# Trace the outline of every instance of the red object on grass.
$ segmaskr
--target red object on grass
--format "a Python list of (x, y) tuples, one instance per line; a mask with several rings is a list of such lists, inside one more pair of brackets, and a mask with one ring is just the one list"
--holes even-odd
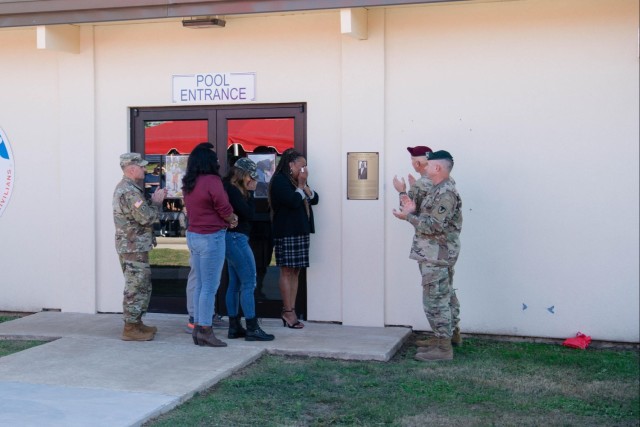
[(586, 349), (591, 341), (591, 337), (584, 334), (580, 332), (578, 332), (575, 337), (566, 339), (562, 345), (567, 347), (579, 349)]

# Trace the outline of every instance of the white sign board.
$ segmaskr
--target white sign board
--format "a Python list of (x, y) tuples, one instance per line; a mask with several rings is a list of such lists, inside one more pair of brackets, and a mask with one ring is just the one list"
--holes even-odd
[(15, 180), (15, 172), (13, 154), (8, 139), (2, 129), (0, 127), (0, 217), (7, 206), (12, 193)]
[(248, 102), (255, 101), (255, 88), (256, 72), (244, 72), (242, 73), (211, 73), (176, 75), (172, 75), (172, 103), (181, 103)]

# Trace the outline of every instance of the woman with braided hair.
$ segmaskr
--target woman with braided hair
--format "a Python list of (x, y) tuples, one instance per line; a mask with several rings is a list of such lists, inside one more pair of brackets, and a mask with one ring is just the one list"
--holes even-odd
[(308, 172), (306, 161), (303, 155), (293, 149), (286, 149), (282, 156), (269, 185), (269, 202), (271, 213), (276, 263), (280, 268), (279, 286), (283, 303), (281, 316), (284, 326), (295, 329), (302, 329), (305, 325), (298, 321), (295, 306), (298, 287), (298, 279), (301, 268), (309, 267), (309, 253), (310, 233), (314, 233), (314, 224), (311, 206), (317, 204), (319, 200), (318, 194), (310, 188), (307, 182)]

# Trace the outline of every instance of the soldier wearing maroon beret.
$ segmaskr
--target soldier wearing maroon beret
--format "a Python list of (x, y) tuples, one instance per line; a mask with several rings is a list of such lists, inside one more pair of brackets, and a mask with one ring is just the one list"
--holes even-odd
[(426, 146), (417, 146), (415, 147), (407, 147), (407, 151), (411, 154), (412, 157), (425, 157), (430, 153), (432, 152), (431, 148), (430, 148)]
[(411, 156), (411, 164), (416, 173), (420, 175), (420, 179), (416, 179), (412, 174), (407, 175), (410, 188), (407, 193), (406, 184), (404, 178), (399, 179), (394, 175), (393, 184), (395, 189), (400, 193), (400, 197), (405, 194), (406, 194), (419, 205), (422, 199), (422, 196), (431, 184), (429, 180), (425, 176), (424, 172), (427, 164), (427, 154), (432, 152), (431, 148), (424, 146), (417, 146), (413, 147), (406, 147)]

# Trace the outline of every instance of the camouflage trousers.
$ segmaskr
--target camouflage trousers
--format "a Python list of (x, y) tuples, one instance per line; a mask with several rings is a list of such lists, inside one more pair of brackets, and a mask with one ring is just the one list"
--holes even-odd
[(441, 338), (451, 338), (453, 329), (458, 327), (460, 307), (458, 298), (452, 286), (452, 281), (455, 269), (451, 268), (434, 266), (426, 263), (418, 263), (419, 268), (422, 276), (423, 298), (423, 308), (429, 323), (436, 337)]
[(127, 253), (119, 254), (120, 263), (125, 279), (125, 284), (123, 296), (123, 316), (125, 323), (134, 323), (140, 320), (143, 314), (147, 311), (152, 290), (151, 281), (151, 273), (149, 261), (149, 252), (139, 252), (135, 253)]

